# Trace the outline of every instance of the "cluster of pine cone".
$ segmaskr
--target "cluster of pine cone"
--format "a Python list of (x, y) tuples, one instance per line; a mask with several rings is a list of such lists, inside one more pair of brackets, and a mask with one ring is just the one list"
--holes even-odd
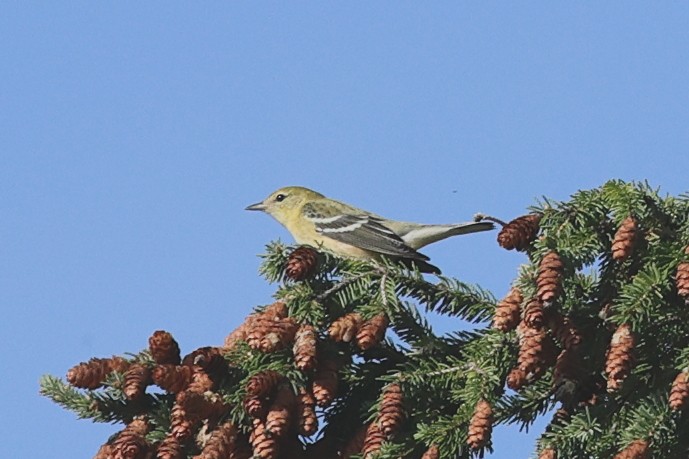
[(519, 340), (519, 352), (517, 358), (517, 364), (507, 376), (507, 386), (517, 391), (542, 376), (554, 364), (553, 384), (557, 386), (576, 377), (576, 371), (579, 346), (582, 340), (581, 334), (571, 319), (567, 316), (563, 316), (550, 306), (561, 295), (564, 264), (556, 251), (549, 251), (542, 259), (539, 265), (536, 279), (535, 294), (532, 298), (524, 299), (521, 289), (513, 287), (504, 299), (497, 304), (493, 321), (493, 327), (505, 332), (516, 329)]
[[(120, 432), (101, 447), (95, 459), (179, 459), (188, 457), (189, 451), (198, 451), (197, 459), (232, 459), (345, 458), (358, 454), (369, 458), (379, 450), (383, 442), (395, 435), (406, 418), (402, 389), (399, 384), (389, 384), (381, 394), (378, 419), (365, 425), (344, 444), (335, 443), (325, 435), (317, 442), (304, 446), (297, 436), (310, 437), (319, 430), (317, 410), (326, 408), (337, 398), (343, 362), (319, 353), (319, 341), (323, 336), (336, 342), (350, 342), (363, 351), (373, 348), (383, 340), (388, 326), (388, 317), (382, 313), (367, 319), (356, 313), (349, 313), (335, 320), (321, 333), (312, 325), (299, 323), (289, 316), (286, 303), (278, 301), (252, 314), (226, 338), (223, 346), (201, 348), (182, 358), (178, 344), (168, 332), (158, 330), (149, 339), (149, 351), (152, 362), (145, 359), (128, 360), (116, 356), (105, 359), (95, 358), (69, 369), (67, 380), (73, 386), (92, 390), (101, 387), (113, 372), (123, 374), (122, 391), (131, 401), (142, 397), (149, 385), (156, 385), (175, 398), (170, 410), (169, 430), (163, 440), (153, 442), (146, 439), (152, 424), (143, 416), (136, 417)], [(241, 344), (266, 354), (291, 347), (294, 367), (305, 374), (309, 383), (295, 392), (290, 381), (276, 370), (264, 370), (246, 377), (244, 387), (229, 388), (246, 393), (242, 408), (251, 421), (251, 426), (235, 425), (228, 420), (231, 407), (220, 393), (220, 385), (232, 364), (225, 358)], [(294, 280), (313, 273), (317, 259), (310, 249), (299, 248), (290, 257), (286, 271)], [(432, 445), (424, 457), (438, 458), (438, 449)]]
[[(129, 400), (141, 399), (149, 385), (154, 384), (175, 397), (170, 413), (170, 429), (164, 440), (152, 445), (146, 438), (151, 426), (144, 416), (135, 417), (125, 428), (101, 448), (94, 458), (99, 459), (139, 459), (155, 457), (162, 459), (182, 458), (185, 444), (198, 432), (202, 424), (213, 431), (207, 435), (198, 437), (201, 451), (198, 459), (209, 459), (219, 457), (217, 452), (228, 449), (229, 440), (234, 442), (237, 435), (237, 429), (219, 421), (228, 413), (230, 408), (216, 390), (228, 367), (219, 347), (202, 347), (181, 359), (179, 345), (167, 331), (156, 331), (149, 339), (149, 351), (154, 363), (129, 361), (117, 356), (107, 359), (93, 359), (77, 365), (68, 371), (67, 379), (70, 384), (78, 388), (95, 389), (103, 385), (111, 372), (124, 373), (122, 391)], [(250, 450), (244, 455), (238, 454), (221, 457), (250, 458)]]
[[(570, 317), (564, 316), (549, 306), (563, 293), (562, 283), (564, 264), (557, 251), (550, 251), (542, 257), (538, 267), (534, 298), (524, 298), (520, 289), (515, 286), (497, 305), (493, 319), (493, 327), (507, 333), (516, 329), (520, 345), (517, 360), (517, 365), (507, 376), (506, 385), (516, 391), (541, 377), (549, 367), (553, 366), (553, 385), (557, 386), (568, 380), (581, 386), (581, 378), (579, 347), (583, 337)], [(607, 351), (604, 371), (606, 378), (608, 392), (618, 392), (635, 364), (634, 352), (636, 337), (629, 324), (620, 324), (613, 333)], [(506, 249), (529, 250), (538, 235), (540, 216), (532, 213), (515, 219), (504, 226), (498, 237), (498, 243)], [(613, 237), (610, 255), (613, 260), (620, 263), (630, 259), (641, 238), (638, 222), (632, 215), (623, 220)], [(669, 398), (669, 406), (674, 410), (684, 409), (689, 403), (689, 368), (678, 374), (672, 385)], [(641, 439), (633, 442), (616, 455), (615, 459), (643, 458), (651, 456), (647, 440)], [(689, 303), (689, 261), (679, 263), (675, 277), (677, 293)], [(596, 387), (579, 400), (579, 404), (596, 404), (600, 388)], [(557, 455), (555, 448), (547, 447), (541, 451), (539, 459), (555, 459)], [(689, 246), (684, 252), (689, 256)]]
[[(518, 288), (514, 287), (497, 306), (493, 320), (493, 327), (506, 332), (516, 328), (520, 339), (520, 348), (517, 367), (508, 375), (507, 386), (517, 390), (527, 383), (541, 376), (549, 366), (555, 365), (554, 380), (576, 377), (576, 350), (582, 338), (571, 319), (547, 307), (562, 294), (562, 280), (564, 265), (558, 253), (552, 251), (545, 254), (539, 263), (535, 296), (525, 300)], [(621, 324), (613, 334), (607, 353), (605, 369), (608, 392), (618, 391), (634, 365), (635, 336), (628, 324)], [(533, 214), (517, 218), (504, 226), (498, 238), (500, 245), (509, 249), (527, 250), (537, 237), (539, 217)], [(629, 258), (640, 238), (637, 219), (629, 215), (621, 224), (614, 236), (611, 248), (612, 259), (621, 262)], [(677, 269), (676, 281), (678, 293), (689, 298), (689, 263), (681, 263)], [(557, 348), (551, 338), (559, 342), (561, 350), (557, 356)], [(549, 336), (544, 329), (549, 328)]]
[[(299, 394), (294, 394), (284, 376), (273, 370), (263, 371), (251, 377), (246, 387), (245, 410), (253, 419), (254, 434), (251, 439), (254, 456), (262, 458), (341, 458), (363, 453), (365, 457), (369, 457), (380, 449), (382, 442), (396, 432), (404, 419), (403, 400), (400, 386), (395, 384), (389, 386), (384, 390), (380, 404), (380, 414), (377, 420), (363, 427), (345, 445), (336, 445), (327, 436), (303, 449), (295, 434), (310, 437), (319, 429), (315, 409), (328, 407), (337, 397), (340, 384), (339, 373), (342, 363), (333, 358), (320, 357), (318, 347), (318, 330), (307, 324), (297, 324), (287, 313), (287, 305), (278, 301), (260, 312), (252, 314), (225, 339), (224, 350), (231, 350), (240, 342), (245, 341), (251, 348), (266, 352), (273, 352), (291, 346), (295, 367), (310, 376), (310, 387), (301, 388)], [(362, 351), (373, 348), (383, 340), (388, 326), (388, 317), (383, 313), (366, 320), (358, 313), (348, 313), (332, 322), (326, 331), (327, 337), (336, 342), (352, 342)], [(312, 258), (304, 256), (304, 249), (299, 248), (299, 258), (289, 257), (299, 263)]]

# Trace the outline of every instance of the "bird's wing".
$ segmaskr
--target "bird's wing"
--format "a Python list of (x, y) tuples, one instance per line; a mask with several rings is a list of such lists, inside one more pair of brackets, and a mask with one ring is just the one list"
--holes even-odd
[(342, 213), (342, 209), (330, 209), (312, 202), (304, 206), (304, 216), (315, 225), (316, 232), (324, 236), (363, 249), (387, 255), (418, 260), (429, 260), (429, 258), (408, 246), (395, 232), (382, 224), (380, 218), (363, 213)]

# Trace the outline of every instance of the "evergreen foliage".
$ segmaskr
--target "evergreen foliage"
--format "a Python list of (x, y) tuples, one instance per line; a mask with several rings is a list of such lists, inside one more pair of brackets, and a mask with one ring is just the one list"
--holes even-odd
[[(149, 388), (147, 393), (129, 400), (123, 392), (124, 373), (112, 371), (97, 389), (80, 389), (52, 376), (43, 376), (40, 391), (58, 404), (96, 422), (131, 423), (134, 418), (147, 421), (146, 444), (130, 447), (127, 457), (171, 457), (171, 447), (159, 448), (166, 438), (181, 444), (178, 457), (225, 458), (254, 457), (273, 458), (418, 458), (437, 446), (441, 459), (479, 457), (491, 450), (490, 423), (518, 424), (523, 429), (547, 413), (558, 410), (537, 444), (544, 457), (613, 459), (637, 440), (648, 446), (654, 458), (689, 458), (689, 416), (680, 400), (667, 403), (676, 375), (689, 367), (689, 308), (677, 275), (679, 264), (689, 262), (689, 195), (663, 196), (645, 183), (609, 182), (598, 188), (575, 193), (566, 203), (544, 200), (529, 210), (536, 216), (505, 227), (501, 241), (514, 236), (527, 257), (512, 283), (522, 294), (521, 314), (535, 300), (543, 321), (522, 320), (517, 328), (505, 331), (490, 326), (498, 301), (483, 288), (446, 277), (429, 277), (390, 262), (372, 263), (301, 251), (290, 259), (295, 248), (276, 242), (269, 244), (260, 271), (268, 281), (278, 283), (274, 305), (258, 308), (226, 341), (224, 346), (192, 353), (178, 365), (157, 363), (148, 349), (127, 359), (149, 367), (153, 376), (146, 385), (168, 378), (184, 389), (175, 393)], [(295, 366), (312, 341), (293, 346), (296, 330), (303, 325), (313, 326), (316, 333), (316, 368)], [(296, 401), (299, 393), (314, 395), (320, 430), (311, 436), (298, 435), (298, 427), (309, 411)], [(428, 312), (456, 318), (462, 331), (437, 335), (426, 318)], [(359, 314), (344, 328), (329, 332), (331, 323), (351, 312)], [(557, 273), (544, 275), (541, 260), (556, 253)], [(388, 337), (362, 351), (360, 332), (370, 341), (381, 338), (389, 321)], [(124, 457), (113, 435), (107, 457)], [(505, 383), (521, 371), (522, 381), (512, 390)], [(287, 386), (296, 397), (282, 396), (277, 404), (274, 395)], [(267, 415), (281, 432), (265, 431)], [(549, 297), (539, 299), (539, 291), (547, 280)], [(209, 440), (222, 425), (224, 441)], [(676, 390), (674, 398), (686, 396), (689, 392)], [(624, 254), (613, 257), (613, 244)], [(186, 366), (190, 371), (172, 370)]]

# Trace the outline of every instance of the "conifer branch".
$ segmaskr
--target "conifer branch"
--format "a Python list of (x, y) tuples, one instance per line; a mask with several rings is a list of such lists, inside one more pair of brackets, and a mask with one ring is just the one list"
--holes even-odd
[(315, 295), (314, 298), (317, 302), (321, 303), (334, 294), (351, 285), (359, 281), (360, 280), (370, 276), (370, 273), (366, 272), (357, 275), (346, 277), (338, 282), (336, 282), (333, 286), (322, 292)]
[[(41, 379), (41, 393), (79, 417), (126, 425), (108, 448), (143, 450), (158, 457), (212, 457), (221, 450), (233, 457), (297, 458), (366, 456), (387, 459), (406, 457), (480, 458), (491, 449), (490, 432), (493, 424), (515, 424), (527, 429), (541, 416), (554, 416), (539, 441), (540, 457), (611, 459), (651, 453), (656, 457), (681, 459), (689, 452), (689, 379), (682, 375), (689, 367), (689, 229), (689, 195), (662, 196), (647, 184), (613, 180), (596, 189), (579, 191), (565, 202), (543, 199), (526, 214), (507, 223), (490, 216), (476, 216), (502, 225), (498, 245), (524, 253), (525, 265), (504, 284), (514, 290), (498, 307), (492, 292), (450, 277), (429, 278), (389, 260), (373, 262), (343, 259), (308, 247), (294, 248), (276, 241), (267, 246), (260, 272), (270, 282), (279, 282), (276, 303), (258, 308), (220, 346), (201, 347), (184, 356), (169, 332), (156, 331), (149, 341), (151, 347), (133, 356), (91, 359), (68, 371), (68, 383), (50, 375)], [(451, 317), (458, 329), (443, 336), (434, 331), (427, 313)]]

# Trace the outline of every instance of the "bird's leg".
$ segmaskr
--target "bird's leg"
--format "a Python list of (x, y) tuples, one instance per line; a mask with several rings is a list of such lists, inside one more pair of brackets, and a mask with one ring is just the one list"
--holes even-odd
[(473, 216), (473, 220), (476, 222), (485, 221), (490, 221), (498, 224), (504, 227), (507, 223), (504, 221), (495, 217), (481, 213), (477, 213)]

